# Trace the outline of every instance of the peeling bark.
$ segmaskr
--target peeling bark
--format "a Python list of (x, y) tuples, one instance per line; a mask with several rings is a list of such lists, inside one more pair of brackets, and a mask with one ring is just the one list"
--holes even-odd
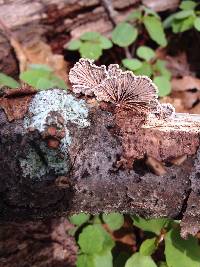
[[(195, 153), (199, 146), (200, 121), (188, 115), (182, 115), (182, 118), (176, 118), (164, 121), (155, 118), (145, 119), (130, 112), (116, 112), (110, 104), (98, 104), (93, 101), (79, 99), (61, 90), (54, 89), (32, 94), (32, 100), (28, 103), (27, 112), (23, 113), (23, 118), (9, 121), (4, 108), (0, 112), (0, 166), (1, 170), (0, 179), (0, 217), (1, 221), (12, 220), (35, 219), (56, 216), (83, 211), (93, 213), (115, 211), (138, 214), (145, 217), (165, 217), (184, 219), (182, 225), (183, 236), (189, 233), (195, 234), (199, 229), (199, 212), (192, 205), (199, 202), (198, 189), (198, 157)], [(165, 169), (166, 173), (160, 176), (154, 175), (146, 163), (148, 156), (161, 161)], [(182, 164), (176, 165), (172, 164), (173, 159), (187, 154), (187, 158)], [(17, 99), (28, 96), (11, 96)], [(190, 224), (196, 226), (191, 229)]]

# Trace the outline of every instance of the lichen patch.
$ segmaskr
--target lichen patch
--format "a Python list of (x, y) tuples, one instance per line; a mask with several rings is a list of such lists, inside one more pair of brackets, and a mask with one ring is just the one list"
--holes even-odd
[[(40, 166), (42, 160), (38, 158), (33, 151), (29, 151), (25, 159), (21, 160), (20, 164), (24, 175), (27, 176), (39, 178), (41, 175), (48, 174), (49, 171), (54, 171), (54, 173), (61, 175), (66, 175), (70, 168), (69, 147), (72, 142), (73, 136), (70, 135), (69, 122), (80, 128), (84, 128), (89, 126), (90, 122), (88, 119), (88, 109), (84, 100), (78, 100), (71, 95), (60, 89), (54, 89), (52, 90), (42, 91), (36, 94), (30, 103), (28, 112), (24, 120), (24, 126), (27, 130), (34, 129), (41, 133), (41, 136), (45, 136), (49, 129), (55, 128), (58, 133), (60, 133), (59, 146), (52, 151), (52, 147), (48, 147), (48, 142), (44, 143), (41, 149), (42, 153), (46, 160), (46, 166), (42, 165), (42, 169)], [(35, 162), (39, 160), (40, 163), (34, 167), (32, 163), (36, 158)]]

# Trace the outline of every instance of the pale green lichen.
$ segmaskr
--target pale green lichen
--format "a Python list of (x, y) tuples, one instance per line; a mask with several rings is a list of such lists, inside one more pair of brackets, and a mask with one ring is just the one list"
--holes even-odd
[(70, 167), (70, 162), (69, 158), (67, 154), (64, 155), (64, 158), (60, 158), (56, 150), (49, 149), (46, 145), (45, 143), (41, 142), (40, 147), (39, 147), (41, 152), (43, 156), (43, 160), (34, 148), (30, 148), (25, 158), (20, 158), (20, 164), (21, 168), (23, 171), (23, 176), (25, 177), (29, 177), (33, 179), (40, 180), (42, 176), (46, 175), (51, 173), (57, 175), (63, 175), (67, 173)]
[[(32, 100), (29, 106), (28, 115), (24, 119), (24, 126), (26, 129), (33, 128), (37, 130), (42, 134), (49, 126), (54, 125), (57, 129), (64, 128), (65, 132), (65, 137), (61, 139), (60, 145), (58, 149), (54, 150), (49, 148), (45, 143), (40, 142), (40, 149), (42, 153), (45, 158), (46, 164), (42, 161), (37, 152), (32, 149), (30, 149), (26, 158), (20, 159), (20, 164), (24, 176), (29, 176), (38, 179), (42, 176), (52, 171), (56, 174), (65, 175), (69, 171), (70, 165), (70, 160), (68, 154), (68, 149), (71, 143), (73, 137), (70, 135), (70, 131), (67, 127), (67, 123), (70, 122), (81, 128), (87, 127), (91, 124), (88, 119), (88, 109), (84, 100), (77, 100), (76, 98), (62, 90), (58, 89), (54, 89), (52, 90), (42, 91), (36, 94), (36, 95)], [(63, 121), (61, 124), (58, 117), (62, 117)], [(62, 158), (60, 157), (60, 153), (62, 153)]]

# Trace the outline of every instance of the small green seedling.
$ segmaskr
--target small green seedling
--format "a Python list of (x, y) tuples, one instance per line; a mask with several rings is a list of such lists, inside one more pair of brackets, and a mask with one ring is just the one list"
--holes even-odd
[[(66, 83), (59, 77), (55, 75), (54, 75), (53, 71), (49, 66), (41, 64), (30, 64), (28, 70), (26, 71), (21, 73), (19, 77), (21, 81), (39, 90), (43, 90), (57, 87), (55, 88), (67, 89)], [(10, 88), (19, 88), (21, 84), (17, 82), (17, 81), (10, 77), (2, 73), (0, 73), (0, 87), (6, 86)]]
[(172, 28), (173, 33), (179, 33), (184, 32), (193, 28), (197, 30), (198, 31), (200, 31), (200, 11), (196, 9), (199, 5), (200, 4), (194, 1), (182, 1), (179, 6), (179, 11), (170, 15), (170, 16), (166, 18), (164, 22), (163, 21), (164, 28)]
[(10, 88), (16, 88), (20, 86), (20, 85), (16, 80), (9, 76), (3, 73), (0, 73), (0, 88), (4, 86), (6, 86)]
[(74, 51), (78, 50), (81, 56), (82, 57), (96, 60), (100, 58), (103, 53), (103, 50), (108, 49), (109, 49), (112, 47), (112, 43), (110, 40), (99, 33), (97, 32), (85, 32), (85, 33), (81, 35), (80, 39), (76, 39), (71, 41), (64, 46), (65, 48), (69, 50)]
[(167, 41), (162, 23), (160, 16), (154, 11), (150, 9), (143, 6), (141, 6), (140, 9), (135, 10), (130, 13), (126, 20), (130, 23), (131, 23), (133, 28), (138, 30), (136, 31), (141, 33), (144, 27), (145, 28), (150, 38), (151, 39), (159, 45), (163, 47), (167, 45)]
[(166, 68), (166, 63), (164, 60), (156, 59), (156, 56), (154, 50), (149, 47), (145, 46), (141, 46), (136, 50), (136, 54), (138, 58), (128, 59), (126, 58), (122, 60), (122, 62), (123, 66), (129, 70), (133, 71), (135, 75), (145, 75), (151, 78), (157, 86), (159, 90), (159, 96), (162, 97), (167, 95), (170, 94), (171, 90), (171, 82), (170, 84), (171, 75), (170, 71)]

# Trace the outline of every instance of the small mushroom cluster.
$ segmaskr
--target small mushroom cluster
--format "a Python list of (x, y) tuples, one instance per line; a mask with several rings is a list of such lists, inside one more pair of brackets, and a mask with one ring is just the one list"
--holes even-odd
[(69, 75), (69, 79), (72, 84), (73, 91), (76, 93), (81, 93), (85, 95), (95, 95), (98, 101), (110, 102), (114, 104), (118, 107), (124, 109), (133, 110), (140, 113), (153, 113), (163, 118), (171, 116), (174, 112), (174, 108), (169, 104), (160, 104), (158, 101), (157, 86), (146, 76), (138, 76), (134, 75), (131, 71), (123, 71), (120, 69), (118, 64), (113, 64), (109, 65), (107, 69), (105, 65), (99, 66), (95, 65), (92, 60), (86, 59), (81, 58), (74, 66), (70, 71)]

